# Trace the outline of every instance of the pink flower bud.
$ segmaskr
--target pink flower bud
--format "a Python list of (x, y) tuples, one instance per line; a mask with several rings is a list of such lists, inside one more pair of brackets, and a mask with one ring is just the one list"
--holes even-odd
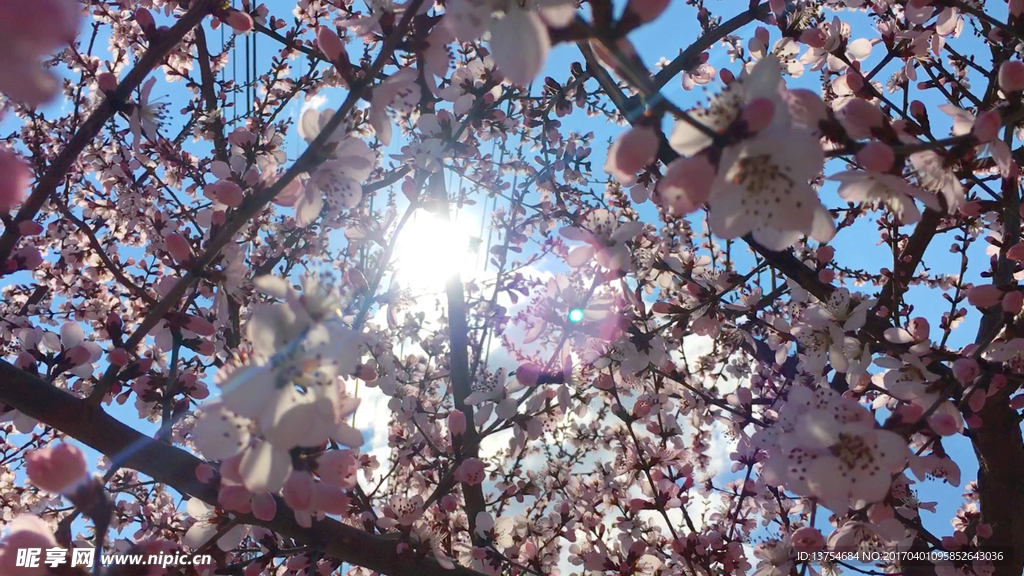
[(689, 158), (681, 157), (671, 162), (668, 166), (663, 177), (657, 184), (656, 188), (662, 208), (677, 216), (681, 216), (695, 211), (705, 203), (710, 195), (711, 185), (715, 177), (715, 170), (703, 154)]
[(1017, 60), (1011, 60), (1003, 63), (1000, 67), (998, 74), (998, 81), (1000, 89), (1007, 93), (1024, 91), (1024, 62)]
[(627, 5), (626, 10), (626, 14), (632, 14), (636, 15), (640, 23), (648, 23), (659, 17), (669, 4), (669, 0), (630, 0)]
[(746, 105), (742, 113), (742, 118), (746, 123), (749, 131), (753, 133), (759, 132), (768, 126), (772, 121), (775, 115), (775, 104), (770, 98), (756, 98)]
[(1013, 246), (1008, 250), (1006, 254), (1007, 258), (1016, 262), (1020, 262), (1024, 261), (1024, 243), (1018, 243)]
[(218, 492), (218, 496), (217, 501), (220, 507), (230, 511), (237, 511), (250, 506), (251, 493), (243, 486), (239, 485), (222, 485)]
[(215, 479), (217, 475), (215, 468), (209, 464), (204, 463), (197, 466), (195, 472), (196, 477), (200, 482), (209, 483)]
[(811, 527), (804, 527), (793, 532), (791, 539), (794, 549), (800, 552), (814, 552), (820, 550), (825, 544), (824, 539), (821, 533), (818, 529)]
[(779, 17), (785, 13), (786, 8), (786, 4), (785, 0), (769, 0), (769, 7), (773, 15)]
[(440, 502), (440, 506), (442, 510), (449, 512), (453, 512), (458, 509), (458, 500), (454, 497), (449, 494), (441, 498)]
[(854, 93), (860, 92), (864, 86), (864, 79), (862, 75), (851, 68), (843, 76), (849, 89)]
[(333, 62), (339, 62), (344, 51), (344, 45), (337, 33), (329, 28), (322, 25), (317, 32), (317, 45), (322, 52)]
[(605, 171), (611, 174), (620, 182), (629, 185), (636, 181), (636, 173), (656, 160), (659, 144), (659, 140), (654, 130), (650, 127), (640, 126), (631, 129), (622, 135), (614, 142), (609, 150), (607, 160), (604, 167)]
[(720, 69), (719, 74), (720, 80), (726, 85), (730, 84), (735, 81), (735, 76), (730, 70), (726, 69)]
[(1009, 0), (1009, 14), (1015, 18), (1019, 18), (1024, 12), (1024, 0)]
[(1003, 296), (1003, 292), (997, 287), (993, 285), (982, 285), (971, 288), (968, 292), (968, 300), (970, 304), (979, 308), (987, 308), (995, 305), (999, 303)]
[(313, 499), (313, 477), (306, 471), (297, 471), (293, 470), (285, 483), (282, 493), (285, 501), (293, 510), (304, 511), (308, 510), (312, 507)]
[(856, 98), (850, 100), (840, 111), (839, 118), (841, 123), (851, 138), (858, 140), (870, 137), (873, 129), (883, 127), (884, 117), (880, 109), (875, 105), (865, 100)]
[(977, 201), (973, 201), (967, 202), (961, 207), (961, 212), (964, 216), (971, 217), (976, 217), (982, 215), (982, 204)]
[(979, 523), (976, 528), (976, 533), (979, 538), (984, 539), (990, 538), (993, 534), (993, 530), (990, 524), (983, 523)]
[(192, 256), (191, 246), (188, 241), (182, 236), (176, 233), (170, 233), (164, 237), (167, 251), (176, 262), (184, 264), (192, 260)]
[(986, 143), (998, 138), (998, 133), (1003, 121), (998, 111), (994, 110), (990, 110), (983, 113), (977, 117), (972, 128), (972, 132), (979, 142)]
[(35, 236), (42, 233), (44, 229), (42, 225), (33, 221), (23, 221), (18, 226), (18, 231), (21, 236)]
[(965, 384), (972, 382), (980, 373), (980, 368), (976, 360), (972, 358), (960, 358), (953, 363), (953, 372), (958, 381)]
[(243, 191), (239, 185), (229, 180), (219, 180), (219, 181), (205, 187), (203, 192), (206, 197), (221, 203), (230, 207), (237, 207), (241, 205), (243, 201)]
[(485, 465), (482, 461), (476, 458), (470, 458), (463, 462), (456, 471), (455, 475), (456, 479), (468, 485), (473, 486), (481, 484), (486, 477)]
[(928, 418), (928, 424), (934, 432), (942, 436), (950, 436), (960, 432), (960, 423), (954, 415), (943, 412), (937, 412)]
[(764, 27), (759, 26), (755, 31), (754, 37), (758, 41), (765, 46), (768, 46), (770, 39), (770, 35), (768, 30)]
[(1017, 410), (1024, 408), (1024, 394), (1020, 394), (1015, 396), (1011, 398), (1009, 404), (1012, 409)]
[(189, 315), (184, 320), (183, 327), (201, 336), (213, 336), (216, 332), (216, 327), (206, 319), (196, 316)]
[(895, 155), (891, 147), (886, 144), (881, 142), (874, 141), (869, 143), (856, 153), (856, 158), (866, 170), (871, 172), (882, 173), (888, 172), (892, 167), (895, 160)]
[(38, 449), (31, 452), (25, 457), (26, 463), (26, 472), (30, 481), (42, 489), (57, 494), (70, 492), (88, 477), (87, 466), (83, 452), (75, 446), (62, 443), (54, 446)]
[(830, 283), (834, 280), (835, 274), (833, 270), (829, 269), (823, 269), (818, 272), (818, 278), (820, 282), (825, 283)]
[(831, 262), (834, 257), (834, 248), (831, 246), (826, 245), (822, 246), (820, 245), (816, 251), (816, 258), (820, 263), (825, 264)]
[(542, 372), (542, 368), (534, 363), (527, 362), (521, 365), (516, 369), (515, 374), (517, 381), (524, 386), (529, 387), (538, 385)]
[(1011, 314), (1018, 314), (1024, 306), (1024, 293), (1017, 291), (1012, 291), (1005, 295), (1002, 300), (1002, 308), (1004, 312)]
[(31, 173), (27, 165), (22, 162), (14, 153), (0, 146), (0, 213), (6, 213), (21, 202), (23, 195), (29, 184)]
[(229, 10), (226, 15), (225, 21), (236, 33), (243, 34), (247, 33), (252, 30), (254, 23), (252, 17), (247, 13), (236, 10)]
[(277, 509), (276, 499), (268, 492), (264, 492), (253, 496), (251, 500), (252, 514), (257, 518), (264, 521), (270, 521), (275, 517)]
[(927, 117), (927, 113), (925, 105), (919, 100), (913, 100), (910, 105), (910, 109), (911, 115), (916, 118)]
[(140, 27), (144, 32), (149, 33), (155, 30), (155, 22), (152, 15), (148, 9), (141, 7), (135, 10), (134, 15), (135, 20)]
[(449, 431), (453, 437), (457, 437), (461, 436), (465, 433), (467, 426), (467, 422), (465, 414), (460, 410), (455, 409), (448, 413), (448, 418), (447, 418)]
[(117, 76), (109, 72), (102, 72), (96, 76), (98, 87), (102, 92), (110, 93), (116, 91), (118, 84)]
[(66, 351), (65, 356), (69, 364), (76, 367), (90, 362), (92, 354), (86, 346), (82, 345), (76, 345)]

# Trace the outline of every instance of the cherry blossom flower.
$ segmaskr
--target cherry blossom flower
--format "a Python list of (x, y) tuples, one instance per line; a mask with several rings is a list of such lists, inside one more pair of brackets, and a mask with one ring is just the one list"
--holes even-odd
[(938, 210), (940, 206), (935, 195), (924, 191), (912, 185), (901, 177), (891, 174), (862, 171), (844, 171), (829, 176), (828, 179), (840, 182), (838, 193), (845, 200), (852, 202), (861, 202), (874, 208), (885, 207), (898, 218), (901, 224), (913, 224), (920, 220), (921, 215), (920, 211), (914, 202), (915, 198), (921, 200), (927, 207)]
[(156, 78), (151, 78), (141, 87), (139, 99), (130, 113), (130, 126), (133, 137), (133, 150), (137, 158), (141, 156), (141, 145), (143, 136), (152, 140), (158, 138), (160, 125), (164, 118), (164, 111), (166, 104), (158, 102), (150, 102), (150, 94), (156, 82)]
[(38, 449), (33, 451), (26, 456), (26, 472), (30, 480), (36, 485), (43, 489), (56, 494), (71, 492), (88, 478), (88, 470), (83, 452), (78, 448), (69, 444), (62, 443), (57, 445)]
[(629, 251), (626, 243), (638, 235), (643, 229), (643, 224), (639, 222), (619, 222), (612, 213), (604, 209), (599, 209), (589, 212), (582, 226), (564, 227), (558, 232), (567, 239), (584, 241), (588, 245), (575, 248), (570, 252), (567, 261), (570, 266), (578, 267), (587, 263), (591, 258), (595, 258), (599, 264), (615, 273), (621, 273), (629, 270), (631, 266)]
[[(301, 226), (314, 220), (326, 204), (329, 214), (335, 215), (357, 205), (362, 198), (362, 184), (372, 171), (376, 161), (375, 156), (363, 140), (346, 134), (342, 125), (328, 139), (333, 146), (331, 158), (319, 166), (306, 180), (303, 191), (296, 202), (296, 219)], [(304, 113), (299, 124), (299, 134), (307, 142), (313, 141), (334, 115), (334, 110), (329, 109), (322, 111), (311, 109)]]
[[(770, 56), (758, 61), (745, 76), (729, 85), (724, 91), (712, 98), (707, 107), (690, 109), (688, 113), (693, 120), (715, 132), (721, 134), (739, 118), (747, 104), (759, 98), (767, 98), (774, 103), (775, 116), (772, 123), (784, 125), (790, 120), (782, 99), (780, 88), (782, 84), (780, 63), (776, 57)], [(712, 143), (712, 137), (686, 121), (678, 121), (669, 139), (670, 144), (679, 154), (692, 155), (702, 150)]]
[(817, 193), (807, 182), (820, 174), (824, 160), (819, 140), (809, 132), (796, 128), (776, 130), (770, 128), (757, 136), (725, 149), (711, 193), (709, 204), (711, 230), (720, 237), (729, 239), (751, 234), (755, 240), (771, 250), (782, 250), (792, 245), (804, 234), (820, 242), (828, 242), (836, 232), (832, 217), (818, 199)]

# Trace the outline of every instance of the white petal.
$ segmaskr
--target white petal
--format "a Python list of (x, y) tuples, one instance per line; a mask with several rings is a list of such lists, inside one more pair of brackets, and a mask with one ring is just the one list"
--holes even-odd
[(211, 460), (222, 460), (238, 453), (248, 444), (250, 436), (248, 429), (248, 421), (224, 410), (218, 402), (204, 406), (203, 413), (197, 420), (192, 431), (194, 445), (204, 457)]
[(490, 46), (494, 60), (503, 74), (514, 83), (527, 86), (533, 81), (545, 63), (550, 46), (550, 40), (546, 27), (541, 19), (536, 13), (512, 7), (503, 18), (492, 22), (490, 26), (491, 37)]
[(276, 449), (268, 442), (262, 442), (245, 453), (240, 464), (240, 471), (246, 489), (255, 493), (276, 492), (282, 488), (292, 469), (291, 458), (288, 452)]

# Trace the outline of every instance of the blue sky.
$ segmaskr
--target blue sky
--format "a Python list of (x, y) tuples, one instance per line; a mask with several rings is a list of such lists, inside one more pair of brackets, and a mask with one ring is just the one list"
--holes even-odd
[[(671, 59), (700, 33), (693, 7), (677, 0), (659, 20), (636, 31), (630, 36), (639, 54), (651, 69), (661, 56)], [(960, 488), (951, 487), (938, 480), (917, 485), (921, 501), (939, 501), (937, 514), (924, 513), (925, 525), (941, 535), (949, 532), (948, 522), (961, 502), (962, 486), (977, 476), (977, 465), (970, 443), (963, 437), (945, 440), (944, 445), (961, 467), (963, 480)], [(837, 260), (846, 266), (872, 271), (892, 262), (888, 246), (876, 244), (878, 236), (872, 219), (864, 219), (850, 229), (843, 230), (832, 243), (836, 248)], [(618, 136), (625, 128), (610, 124), (603, 118), (589, 118), (577, 113), (562, 120), (568, 130), (580, 132), (592, 131), (595, 135), (594, 157), (595, 177), (601, 177), (603, 143)], [(960, 256), (948, 252), (953, 235), (948, 234), (935, 239), (925, 255), (925, 261), (934, 273), (958, 273)], [(949, 306), (937, 290), (914, 288), (907, 297), (932, 323), (934, 337), (938, 332), (938, 319)], [(574, 44), (555, 46), (542, 73), (561, 81), (567, 78), (570, 63), (582, 60)], [(699, 87), (691, 92), (683, 91), (677, 76), (664, 88), (663, 95), (685, 109), (719, 90), (720, 84), (714, 81), (705, 90)], [(965, 323), (953, 333), (949, 346), (958, 347), (972, 342), (979, 315), (976, 310), (971, 310)], [(922, 99), (928, 105), (934, 133), (939, 137), (946, 135), (949, 123), (945, 115), (935, 108), (941, 101), (915, 93), (912, 98)], [(986, 54), (967, 23), (961, 38), (951, 41), (961, 53), (977, 52), (983, 62)], [(967, 280), (981, 282), (980, 273), (987, 264), (984, 242), (978, 242), (969, 251), (974, 267), (968, 271)], [(110, 412), (143, 432), (154, 433), (155, 426), (138, 420), (134, 408), (114, 405)], [(853, 24), (853, 38), (874, 37), (871, 21), (863, 15), (848, 12), (841, 15)], [(160, 81), (152, 94), (165, 96), (164, 101), (177, 103), (184, 94), (183, 83), (170, 84)], [(709, 63), (719, 69), (727, 68), (738, 74), (739, 63), (730, 63), (724, 48), (719, 45), (711, 49)], [(265, 69), (271, 55), (277, 53), (276, 42), (259, 36), (260, 69)], [(745, 6), (747, 2), (716, 2), (710, 7), (726, 19)], [(821, 90), (818, 73), (807, 72), (802, 78), (790, 80), (790, 86)], [(843, 205), (835, 194), (835, 186), (829, 183), (822, 191), (822, 199), (830, 208)], [(292, 161), (302, 149), (303, 144), (293, 129), (286, 148)], [(286, 17), (293, 3), (282, 0), (268, 2), (272, 14)], [(341, 100), (341, 90), (322, 92), (326, 99), (325, 107), (336, 106)], [(865, 64), (866, 69), (872, 68), (884, 54), (884, 47), (878, 47)], [(172, 105), (166, 133), (172, 133), (180, 121)], [(640, 212), (648, 221), (657, 222), (653, 206), (648, 202)], [(222, 33), (208, 29), (212, 50), (217, 51)], [(737, 32), (746, 42), (759, 23), (755, 23)], [(2, 282), (28, 282), (28, 275), (23, 273), (5, 278)], [(289, 106), (289, 114), (296, 119), (301, 112), (301, 101)], [(890, 64), (877, 78), (883, 82), (898, 64)], [(825, 172), (830, 174), (844, 169), (841, 162), (833, 162)], [(481, 205), (467, 209), (475, 219), (482, 214)], [(300, 72), (307, 68), (304, 58), (293, 66)], [(55, 105), (45, 112), (51, 115), (59, 113), (63, 106)], [(9, 129), (14, 121), (9, 118), (0, 123), (1, 129)], [(402, 139), (397, 136), (389, 151), (397, 151)], [(190, 145), (199, 153), (209, 148), (206, 144)], [(244, 57), (244, 41), (239, 40), (238, 57)], [(777, 29), (772, 35), (772, 41), (779, 39)], [(863, 287), (868, 293), (874, 287)]]

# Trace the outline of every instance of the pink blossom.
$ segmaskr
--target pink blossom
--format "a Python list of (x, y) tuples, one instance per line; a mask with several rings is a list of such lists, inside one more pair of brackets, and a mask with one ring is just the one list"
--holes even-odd
[(333, 62), (339, 62), (344, 51), (344, 45), (335, 31), (325, 26), (321, 26), (317, 31), (317, 47)]
[(478, 485), (482, 483), (486, 476), (485, 466), (483, 462), (476, 458), (471, 458), (466, 460), (461, 464), (456, 472), (456, 479), (469, 485)]
[(1024, 306), (1024, 294), (1020, 291), (1012, 291), (1005, 294), (1001, 302), (1003, 311), (1007, 313), (1016, 315)]
[(88, 478), (88, 472), (84, 454), (80, 449), (72, 445), (62, 443), (32, 451), (26, 457), (27, 468), (26, 472), (30, 480), (35, 484), (46, 491), (59, 494), (73, 491), (77, 486)]

